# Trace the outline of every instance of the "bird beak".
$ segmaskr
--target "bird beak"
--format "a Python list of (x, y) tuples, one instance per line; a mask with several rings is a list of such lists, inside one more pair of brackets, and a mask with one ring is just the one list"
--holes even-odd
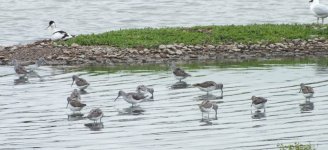
[(45, 29), (45, 30), (49, 29), (50, 25), (46, 28)]
[(69, 102), (67, 102), (67, 104), (66, 109), (68, 106)]
[(301, 89), (302, 90), (300, 87), (299, 93), (301, 93)]
[(71, 85), (71, 88), (74, 82), (74, 79)]
[(115, 102), (120, 96), (119, 96), (113, 101)]

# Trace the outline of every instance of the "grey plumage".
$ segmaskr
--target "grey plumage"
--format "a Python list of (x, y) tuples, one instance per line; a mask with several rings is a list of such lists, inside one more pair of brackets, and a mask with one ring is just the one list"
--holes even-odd
[(142, 93), (143, 94), (148, 92), (152, 95), (151, 98), (152, 100), (154, 96), (154, 89), (146, 86), (144, 85), (139, 85), (136, 90), (138, 93)]
[(73, 81), (71, 87), (75, 81), (75, 84), (82, 90), (86, 89), (90, 84), (84, 79), (77, 76), (78, 75), (73, 75), (72, 78)]
[(94, 121), (94, 123), (99, 119), (101, 123), (101, 120), (104, 114), (102, 110), (99, 108), (95, 108), (91, 110), (87, 116), (87, 118)]
[(205, 100), (201, 102), (202, 103), (198, 105), (202, 113), (202, 119), (203, 117), (203, 113), (208, 113), (208, 119), (209, 117), (209, 113), (211, 109), (215, 111), (215, 119), (217, 119), (217, 117), (218, 105), (213, 102), (212, 102), (208, 100)]

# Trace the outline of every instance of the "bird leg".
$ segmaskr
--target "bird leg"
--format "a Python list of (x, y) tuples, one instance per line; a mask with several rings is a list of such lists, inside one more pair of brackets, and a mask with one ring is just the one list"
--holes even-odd
[(322, 24), (324, 24), (324, 18), (322, 18)]
[(317, 17), (317, 24), (319, 24), (319, 19), (321, 18)]

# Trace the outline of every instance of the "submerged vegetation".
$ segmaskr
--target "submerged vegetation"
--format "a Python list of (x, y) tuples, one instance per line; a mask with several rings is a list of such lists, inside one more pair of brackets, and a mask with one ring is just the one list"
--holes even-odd
[(229, 43), (233, 42), (238, 43), (250, 44), (254, 43), (263, 42), (273, 43), (280, 42), (287, 39), (304, 39), (302, 40), (310, 39), (314, 37), (319, 37), (328, 38), (328, 28), (325, 26), (310, 24), (254, 24), (252, 25), (236, 25), (214, 26), (197, 26), (188, 28), (184, 27), (158, 28), (130, 29), (111, 31), (99, 34), (81, 35), (67, 41), (67, 44), (76, 43), (80, 45), (106, 45), (123, 48), (131, 47), (132, 48), (145, 47), (147, 48), (156, 47), (162, 44), (166, 44), (183, 43), (187, 45), (202, 45), (209, 44), (213, 45)]
[[(288, 65), (311, 64), (315, 64), (319, 66), (328, 66), (328, 58), (322, 58), (318, 59), (310, 58), (305, 58), (301, 59), (281, 59), (259, 60), (255, 60), (233, 61), (219, 61), (197, 62), (187, 63), (180, 65), (178, 65), (186, 69), (203, 69), (208, 67), (227, 68), (240, 68), (257, 67), (261, 67), (273, 65)], [(134, 64), (130, 65), (124, 64), (120, 64), (122, 65), (108, 66), (88, 66), (83, 68), (79, 68), (79, 69), (84, 70), (91, 72), (95, 72), (100, 73), (100, 72), (109, 73), (107, 72), (113, 73), (121, 71), (139, 72), (154, 71), (168, 71), (170, 68), (169, 64), (148, 64), (140, 65)]]
[(278, 144), (279, 149), (282, 150), (315, 150), (314, 146), (310, 144), (306, 144), (304, 145), (299, 143), (296, 143), (288, 145)]

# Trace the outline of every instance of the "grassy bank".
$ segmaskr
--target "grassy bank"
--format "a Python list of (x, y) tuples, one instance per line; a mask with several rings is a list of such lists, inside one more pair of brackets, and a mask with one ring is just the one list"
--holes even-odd
[(187, 45), (208, 44), (214, 45), (232, 42), (248, 44), (252, 43), (263, 42), (275, 43), (283, 41), (285, 39), (309, 39), (315, 37), (321, 37), (328, 38), (328, 30), (327, 26), (320, 26), (312, 24), (278, 24), (280, 25), (272, 24), (266, 24), (258, 25), (246, 25), (208, 26), (199, 26), (188, 28), (181, 27), (171, 28), (162, 28), (156, 29), (152, 28), (138, 29), (130, 29), (106, 32), (100, 34), (80, 35), (73, 39), (66, 41), (69, 44), (76, 43), (80, 45), (107, 45), (124, 48), (129, 47), (137, 48), (138, 47), (144, 47), (148, 48), (152, 47), (156, 47), (163, 44), (183, 43)]

